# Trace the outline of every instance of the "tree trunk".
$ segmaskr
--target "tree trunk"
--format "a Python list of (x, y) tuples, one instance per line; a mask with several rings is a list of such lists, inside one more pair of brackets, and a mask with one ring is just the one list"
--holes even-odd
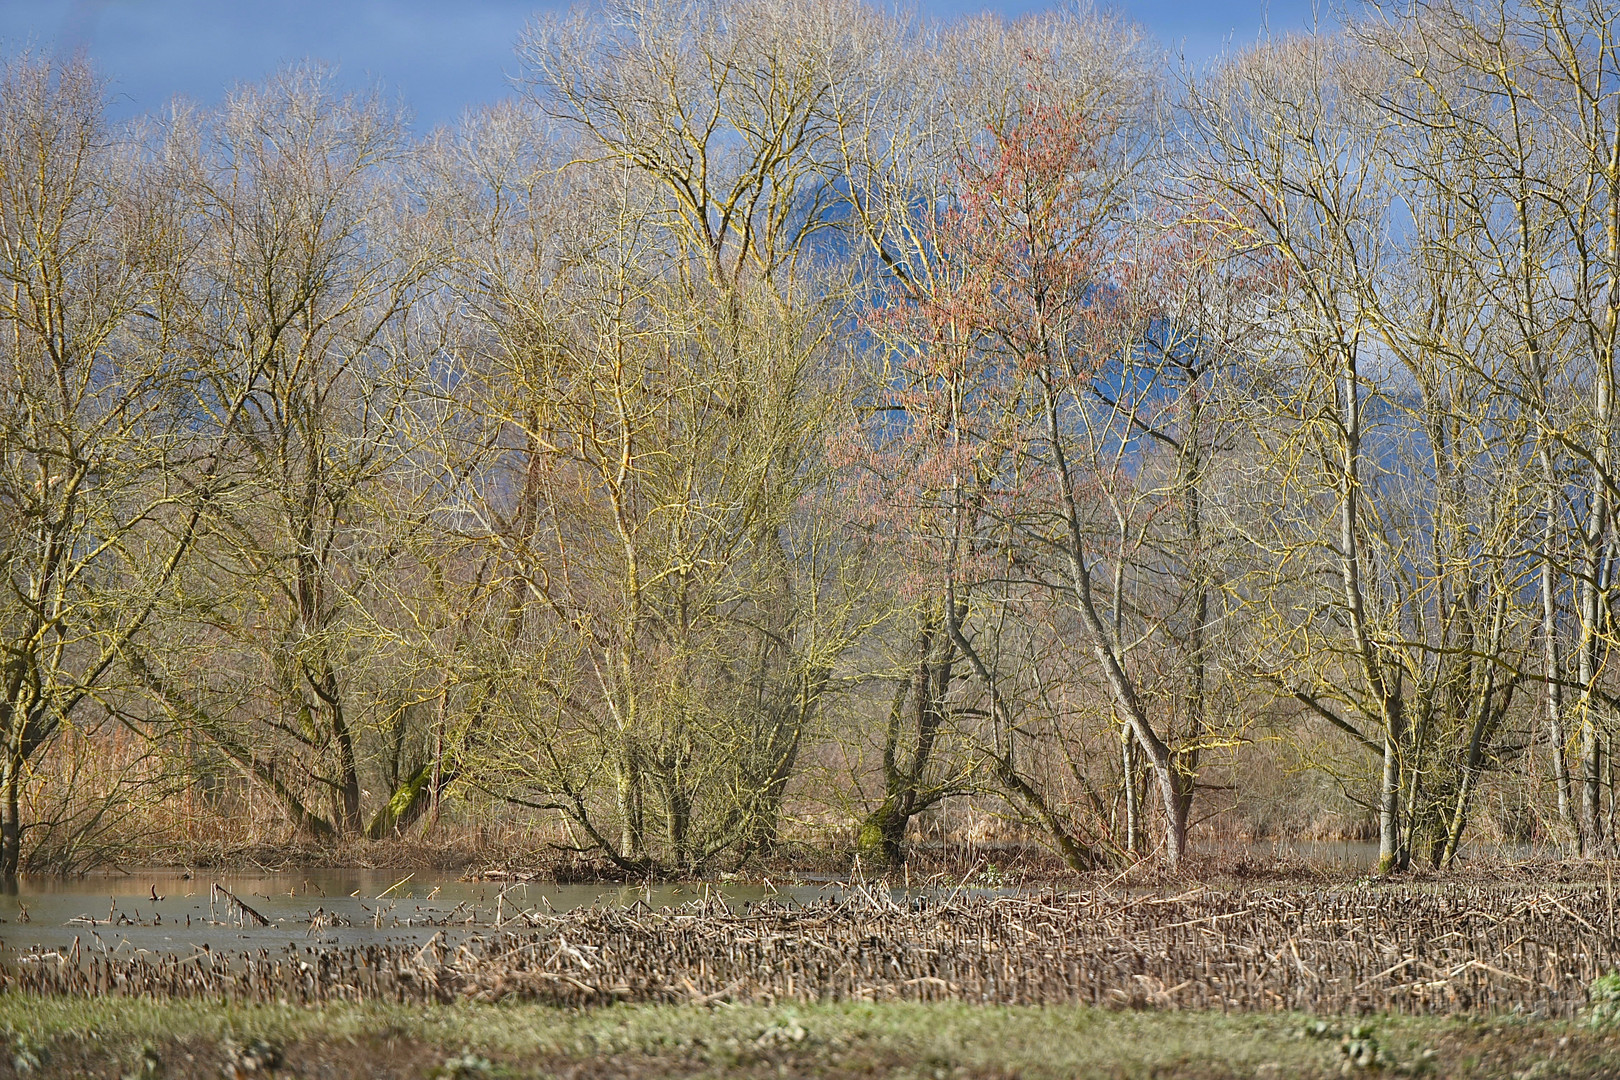
[(1556, 536), (1557, 505), (1554, 473), (1547, 451), (1543, 448), (1540, 453), (1544, 478), (1548, 488), (1544, 509), (1543, 542), (1539, 584), (1540, 590), (1546, 719), (1556, 791), (1558, 820), (1573, 834), (1578, 833), (1571, 794), (1571, 782), (1564, 725), (1562, 673), (1557, 618), (1557, 593), (1553, 552)]
[(9, 880), (15, 877), (20, 867), (20, 842), (21, 834), (20, 811), (20, 786), (23, 762), (14, 755), (9, 755), (0, 780), (0, 879)]
[(645, 836), (643, 820), (641, 780), (632, 745), (622, 747), (616, 767), (615, 784), (616, 806), (621, 822), (619, 850), (626, 859), (637, 860), (643, 856), (645, 849)]
[(1583, 854), (1596, 856), (1605, 849), (1604, 822), (1602, 811), (1602, 788), (1603, 748), (1599, 728), (1589, 709), (1582, 723), (1582, 800), (1581, 813), (1583, 840)]
[[(937, 611), (924, 615), (918, 636), (918, 664), (912, 678), (898, 691), (886, 732), (883, 758), (884, 796), (878, 808), (861, 824), (857, 850), (879, 856), (889, 866), (899, 866), (904, 860), (904, 839), (912, 817), (937, 801), (937, 795), (924, 789), (924, 780), (944, 718), (944, 702), (954, 674), (955, 646), (948, 634), (941, 633)], [(906, 698), (909, 694), (915, 742), (908, 762), (901, 762)]]
[(1400, 752), (1395, 733), (1386, 732), (1384, 747), (1379, 801), (1380, 847), (1377, 871), (1381, 874), (1388, 874), (1402, 869), (1400, 862), (1400, 785), (1401, 781)]
[(1096, 604), (1091, 568), (1086, 563), (1087, 548), (1081, 526), (1081, 517), (1065, 453), (1056, 399), (1049, 383), (1043, 383), (1047, 432), (1052, 447), (1054, 472), (1059, 488), (1067, 541), (1065, 553), (1070, 585), (1078, 611), (1116, 707), (1146, 754), (1164, 803), (1167, 825), (1165, 858), (1172, 867), (1179, 864), (1186, 850), (1188, 811), (1179, 788), (1173, 753), (1153, 728)]
[(1435, 866), (1451, 867), (1454, 863), (1466, 825), (1472, 796), (1476, 787), (1482, 760), (1482, 725), (1476, 724), (1470, 743), (1467, 757), (1442, 852), (1433, 862)]
[(361, 791), (353, 739), (345, 718), (341, 699), (338, 694), (335, 674), (328, 669), (323, 680), (326, 703), (339, 755), (339, 790), (341, 810), (339, 821), (339, 833), (345, 836), (358, 835), (361, 831)]
[(911, 815), (904, 806), (904, 796), (897, 795), (884, 800), (877, 810), (866, 818), (860, 831), (859, 850), (866, 854), (875, 855), (887, 866), (900, 866), (904, 861), (904, 840)]
[(1140, 854), (1142, 845), (1141, 822), (1141, 799), (1137, 784), (1138, 769), (1135, 739), (1128, 725), (1121, 726), (1123, 782), (1126, 816), (1126, 850), (1135, 855)]
[(1608, 439), (1612, 371), (1605, 377), (1599, 379), (1594, 410), (1603, 425), (1598, 446), (1593, 454), (1587, 521), (1582, 527), (1584, 547), (1582, 572), (1576, 586), (1577, 605), (1581, 621), (1578, 666), (1581, 685), (1580, 715), (1581, 795), (1580, 819), (1582, 854), (1590, 856), (1605, 851), (1604, 822), (1601, 812), (1602, 750), (1595, 688), (1605, 666), (1602, 657), (1608, 635), (1608, 606), (1605, 599), (1613, 542), (1607, 493)]
[(1202, 486), (1204, 469), (1202, 434), (1202, 398), (1195, 388), (1189, 387), (1184, 396), (1187, 403), (1178, 456), (1178, 483), (1182, 515), (1182, 540), (1186, 547), (1184, 571), (1190, 581), (1194, 596), (1192, 619), (1187, 647), (1187, 664), (1184, 689), (1187, 744), (1174, 757), (1174, 776), (1178, 793), (1178, 821), (1172, 824), (1179, 846), (1185, 851), (1187, 826), (1194, 794), (1200, 750), (1209, 731), (1207, 694), (1208, 646), (1206, 631), (1209, 619), (1211, 573), (1202, 544)]
[(776, 746), (778, 739), (772, 738), (775, 764), (760, 794), (745, 851), (749, 853), (769, 854), (779, 843), (781, 810), (788, 784), (793, 775), (803, 742), (804, 733), (813, 716), (816, 697), (811, 697), (807, 678), (805, 698), (791, 707), (795, 719), (793, 729), (788, 733), (786, 746)]
[(1178, 866), (1186, 855), (1191, 801), (1191, 784), (1184, 784), (1180, 769), (1173, 764), (1168, 768), (1155, 770), (1165, 811), (1165, 848), (1167, 860), (1171, 866)]
[(425, 813), (433, 803), (431, 781), (434, 774), (434, 767), (431, 761), (422, 764), (392, 792), (388, 801), (373, 817), (366, 830), (365, 836), (371, 840), (381, 840), (397, 830), (406, 829)]

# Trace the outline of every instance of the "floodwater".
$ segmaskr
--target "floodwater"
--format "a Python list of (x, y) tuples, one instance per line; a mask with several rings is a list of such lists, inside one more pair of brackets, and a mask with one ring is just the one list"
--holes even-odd
[(768, 885), (672, 884), (635, 887), (609, 883), (563, 884), (552, 881), (460, 881), (454, 873), (357, 870), (302, 870), (268, 873), (195, 873), (163, 870), (67, 878), (23, 874), (14, 893), (0, 894), (0, 959), (31, 948), (91, 951), (125, 956), (143, 952), (188, 954), (195, 950), (280, 950), (289, 944), (318, 946), (424, 943), (436, 935), (451, 939), (496, 928), (522, 930), (528, 917), (593, 905), (675, 907), (717, 896), (734, 906), (767, 900), (804, 903), (839, 894), (833, 886), (797, 886), (778, 890)]
[[(603, 883), (564, 884), (553, 881), (461, 881), (452, 871), (304, 870), (252, 873), (222, 873), (155, 870), (68, 878), (21, 875), (13, 892), (0, 892), (0, 966), (16, 953), (33, 949), (134, 955), (140, 953), (189, 954), (195, 950), (280, 951), (288, 945), (332, 947), (425, 943), (437, 935), (449, 941), (494, 929), (524, 930), (530, 918), (591, 905), (676, 907), (717, 897), (734, 907), (767, 900), (804, 904), (845, 895), (851, 887), (830, 880), (777, 888), (761, 884), (691, 883), (638, 886)], [(1377, 843), (1278, 840), (1198, 846), (1201, 855), (1301, 860), (1349, 874), (1369, 872), (1377, 863)], [(964, 885), (969, 893), (999, 893), (998, 884), (981, 879)], [(1533, 852), (1492, 849), (1482, 854), (1524, 858)]]

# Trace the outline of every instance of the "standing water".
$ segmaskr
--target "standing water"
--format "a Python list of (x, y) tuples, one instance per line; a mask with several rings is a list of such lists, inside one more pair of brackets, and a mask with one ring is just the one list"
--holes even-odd
[(444, 871), (299, 870), (252, 874), (163, 871), (65, 878), (25, 875), (18, 879), (16, 891), (0, 895), (0, 959), (31, 947), (86, 950), (114, 955), (187, 954), (197, 950), (279, 949), (289, 944), (331, 946), (423, 943), (437, 934), (449, 937), (492, 928), (523, 929), (528, 917), (591, 906), (674, 907), (716, 896), (735, 906), (767, 900), (807, 903), (831, 893), (822, 887), (690, 883), (640, 886), (606, 883), (564, 884), (553, 881), (463, 881)]

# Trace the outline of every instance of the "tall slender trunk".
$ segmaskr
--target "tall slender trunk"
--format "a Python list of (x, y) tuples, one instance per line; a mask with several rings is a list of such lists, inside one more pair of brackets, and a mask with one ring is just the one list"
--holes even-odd
[(1400, 751), (1395, 733), (1385, 732), (1379, 803), (1379, 830), (1380, 850), (1377, 868), (1380, 873), (1389, 873), (1400, 869), (1399, 860), (1401, 831), (1400, 806), (1400, 786), (1401, 782)]
[(1582, 854), (1593, 855), (1603, 850), (1605, 843), (1601, 793), (1602, 731), (1599, 723), (1596, 684), (1602, 669), (1601, 654), (1605, 637), (1607, 605), (1603, 601), (1606, 543), (1602, 536), (1606, 529), (1598, 504), (1606, 500), (1594, 491), (1591, 529), (1587, 531), (1587, 549), (1582, 576), (1576, 587), (1581, 625), (1578, 655), (1578, 676), (1581, 686), (1579, 709), (1580, 755), (1580, 825)]
[(341, 811), (339, 818), (339, 831), (345, 835), (354, 835), (361, 831), (361, 788), (358, 774), (357, 757), (352, 733), (347, 721), (335, 672), (328, 668), (323, 675), (320, 694), (326, 706), (339, 755), (339, 791)]
[[(1592, 403), (1592, 422), (1596, 430), (1596, 443), (1591, 452), (1588, 517), (1584, 527), (1584, 572), (1577, 588), (1582, 644), (1579, 666), (1582, 691), (1580, 712), (1581, 756), (1581, 822), (1584, 854), (1596, 854), (1607, 849), (1602, 804), (1602, 765), (1604, 732), (1600, 724), (1594, 684), (1602, 676), (1604, 643), (1609, 635), (1607, 594), (1613, 553), (1613, 506), (1608, 485), (1613, 456), (1617, 332), (1620, 328), (1620, 298), (1611, 286), (1604, 308), (1604, 317)], [(1604, 178), (1608, 194), (1605, 216), (1607, 266), (1611, 283), (1615, 266), (1620, 266), (1620, 206), (1615, 203), (1620, 191), (1620, 124), (1613, 131)]]
[[(1485, 747), (1493, 736), (1500, 717), (1506, 710), (1508, 702), (1496, 703), (1496, 670), (1493, 666), (1485, 672), (1471, 727), (1470, 738), (1455, 804), (1450, 820), (1443, 850), (1435, 861), (1436, 865), (1451, 866), (1455, 861), (1467, 823), (1471, 804), (1484, 763)], [(1494, 614), (1490, 647), (1493, 656), (1500, 647), (1506, 608), (1506, 595), (1504, 591), (1499, 593)], [(1510, 698), (1512, 688), (1510, 683), (1507, 693)]]
[(1123, 784), (1126, 815), (1126, 850), (1134, 854), (1140, 854), (1142, 844), (1141, 821), (1141, 802), (1137, 784), (1137, 749), (1134, 735), (1128, 725), (1121, 725)]
[(1187, 747), (1175, 754), (1175, 773), (1180, 795), (1183, 834), (1194, 795), (1200, 750), (1209, 731), (1206, 685), (1208, 662), (1206, 629), (1209, 618), (1210, 568), (1203, 551), (1201, 486), (1203, 481), (1202, 402), (1195, 374), (1189, 371), (1185, 396), (1187, 404), (1178, 457), (1178, 482), (1182, 515), (1182, 539), (1187, 549), (1185, 571), (1193, 592), (1192, 620), (1189, 632), (1184, 692)]
[(20, 846), (21, 834), (20, 811), (20, 790), (24, 762), (14, 753), (8, 753), (3, 767), (0, 771), (0, 879), (10, 879), (16, 875), (20, 866)]
[(1080, 512), (1066, 458), (1055, 395), (1049, 381), (1043, 381), (1047, 430), (1053, 456), (1053, 472), (1058, 484), (1066, 533), (1065, 553), (1070, 585), (1078, 612), (1117, 709), (1131, 729), (1148, 758), (1165, 812), (1165, 856), (1171, 866), (1179, 865), (1186, 852), (1188, 805), (1173, 753), (1152, 726), (1114, 641), (1097, 608), (1091, 568), (1087, 564), (1087, 547), (1081, 527)]
[(448, 706), (449, 688), (447, 683), (441, 690), (437, 701), (429, 794), (431, 802), (431, 814), (427, 830), (431, 832), (437, 828), (441, 816), (443, 791), (445, 784), (445, 736), (448, 719)]
[(1563, 684), (1557, 617), (1557, 591), (1553, 554), (1556, 541), (1556, 494), (1550, 457), (1544, 448), (1540, 454), (1548, 490), (1544, 507), (1543, 546), (1540, 579), (1541, 620), (1546, 718), (1556, 792), (1558, 818), (1573, 835), (1579, 827), (1574, 814), (1563, 711)]
[(1379, 795), (1380, 850), (1378, 864), (1380, 874), (1402, 869), (1402, 822), (1401, 789), (1405, 732), (1405, 710), (1398, 676), (1385, 672), (1369, 624), (1363, 591), (1359, 519), (1361, 439), (1357, 343), (1347, 342), (1342, 351), (1343, 368), (1336, 382), (1341, 425), (1344, 432), (1339, 498), (1339, 559), (1341, 587), (1361, 674), (1378, 705), (1383, 733), (1383, 758)]
[(615, 712), (617, 744), (614, 760), (615, 807), (620, 825), (619, 852), (623, 858), (634, 861), (643, 858), (646, 853), (645, 803), (639, 692), (636, 686), (638, 675), (634, 661), (635, 637), (640, 628), (641, 603), (639, 578), (633, 545), (626, 539), (627, 562), (626, 589), (630, 599), (621, 630), (625, 639), (621, 646), (615, 674), (619, 686), (609, 689), (609, 698), (617, 697)]
[[(1558, 547), (1559, 498), (1560, 484), (1544, 434), (1538, 441), (1537, 452), (1545, 488), (1543, 532), (1539, 587), (1540, 595), (1546, 719), (1557, 802), (1557, 818), (1580, 846), (1580, 826), (1574, 808), (1564, 709), (1563, 673), (1558, 622), (1558, 587), (1554, 558)], [(1514, 206), (1518, 227), (1520, 272), (1519, 303), (1522, 325), (1528, 329), (1527, 352), (1535, 390), (1545, 409), (1548, 373), (1537, 328), (1537, 285), (1531, 269), (1536, 265), (1530, 244), (1534, 230), (1529, 211), (1532, 182), (1521, 173)]]

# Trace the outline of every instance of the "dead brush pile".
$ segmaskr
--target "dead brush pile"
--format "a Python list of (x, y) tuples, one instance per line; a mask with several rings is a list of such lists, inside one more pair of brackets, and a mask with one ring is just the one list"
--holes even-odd
[(1068, 895), (892, 899), (871, 892), (808, 906), (759, 905), (735, 911), (715, 899), (678, 909), (596, 908), (521, 917), (453, 939), (437, 934), (428, 944), (196, 953), (190, 956), (91, 955), (78, 950), (13, 952), (0, 967), (3, 988), (26, 993), (216, 999), (234, 1003), (354, 1001), (423, 1002), (520, 999), (581, 1006), (623, 1001), (699, 1003), (909, 999), (1014, 1004), (1082, 1003), (1107, 1007), (1309, 1011), (1319, 1013), (1527, 1014), (1569, 1018), (1586, 1005), (1588, 983), (1617, 966), (1613, 900), (1604, 889), (1531, 889), (1479, 885), (1435, 888), (1390, 886), (1252, 891), (1197, 890), (1174, 896), (1099, 891)]

